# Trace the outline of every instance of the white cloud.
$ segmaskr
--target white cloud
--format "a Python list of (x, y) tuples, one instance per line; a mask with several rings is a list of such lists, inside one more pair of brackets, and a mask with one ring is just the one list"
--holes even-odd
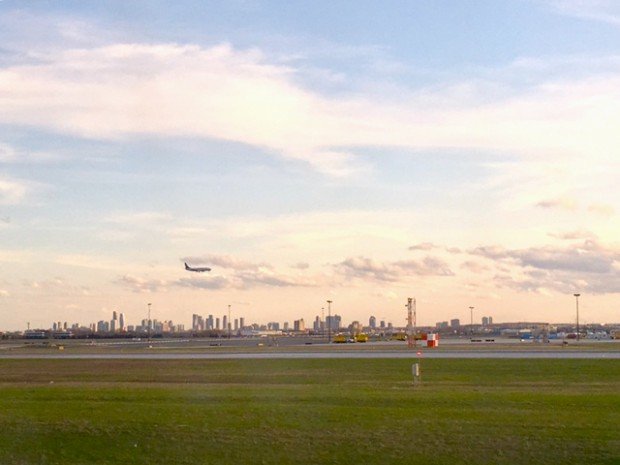
[(567, 240), (588, 239), (593, 240), (597, 238), (595, 234), (587, 230), (579, 229), (581, 230), (575, 230), (566, 232), (554, 233), (549, 233), (549, 236), (562, 240)]
[(548, 209), (562, 209), (572, 211), (576, 210), (578, 208), (578, 204), (575, 200), (570, 198), (565, 197), (563, 198), (559, 198), (539, 201), (535, 206)]
[(398, 282), (412, 276), (451, 276), (454, 274), (446, 263), (437, 258), (431, 257), (425, 257), (422, 261), (408, 260), (393, 262), (379, 262), (369, 258), (360, 256), (348, 258), (334, 266), (335, 271), (348, 279), (358, 279), (366, 281)]
[(166, 212), (150, 211), (144, 211), (140, 212), (119, 212), (109, 215), (102, 220), (105, 222), (119, 224), (142, 225), (148, 226), (148, 225), (168, 222), (172, 220), (172, 215)]
[(585, 20), (591, 20), (611, 24), (616, 26), (620, 26), (620, 4), (615, 0), (542, 0), (557, 12), (564, 15), (579, 18)]
[[(354, 146), (397, 146), (412, 149), (433, 147), (476, 148), (528, 156), (594, 156), (612, 159), (618, 155), (619, 137), (620, 75), (616, 65), (615, 72), (579, 78), (556, 78), (518, 90), (505, 81), (469, 81), (456, 85), (434, 85), (424, 89), (397, 89), (398, 99), (392, 94), (354, 94), (344, 98), (327, 97), (297, 84), (295, 68), (269, 63), (268, 58), (256, 50), (237, 50), (226, 44), (207, 48), (191, 45), (157, 44), (118, 44), (96, 48), (72, 49), (49, 55), (39, 63), (8, 66), (0, 70), (0, 85), (3, 89), (1, 123), (39, 126), (80, 136), (117, 139), (133, 134), (197, 136), (241, 142), (263, 148), (290, 159), (302, 160), (322, 171), (336, 175), (346, 175), (366, 168), (356, 161)], [(492, 99), (488, 98), (489, 88), (500, 89)]]
[(242, 271), (236, 270), (230, 275), (208, 275), (197, 277), (184, 277), (170, 280), (138, 277), (130, 275), (121, 276), (114, 282), (134, 292), (167, 292), (175, 288), (205, 289), (210, 290), (233, 289), (242, 290), (255, 288), (310, 287), (318, 286), (318, 281), (309, 277), (279, 273), (273, 270), (260, 270), (246, 270)]
[(48, 152), (32, 151), (19, 150), (8, 144), (0, 142), (0, 163), (12, 164), (23, 163), (45, 163), (54, 162), (64, 159), (60, 155)]
[(500, 286), (526, 291), (550, 290), (567, 293), (579, 290), (590, 293), (603, 294), (620, 292), (620, 251), (617, 247), (605, 245), (593, 239), (567, 245), (532, 247), (521, 249), (509, 249), (497, 246), (482, 246), (468, 252), (473, 255), (484, 257), (490, 260), (509, 264), (512, 268), (498, 273), (493, 280)]
[(24, 280), (22, 283), (25, 287), (32, 291), (39, 293), (58, 295), (76, 295), (87, 296), (91, 293), (89, 287), (82, 285), (69, 282), (65, 279), (60, 277), (55, 277), (44, 280)]
[(24, 201), (29, 190), (26, 182), (8, 178), (0, 178), (0, 205), (13, 205), (21, 203)]
[(609, 217), (614, 216), (615, 210), (613, 206), (608, 204), (602, 203), (593, 203), (588, 206), (588, 210), (589, 212), (598, 214), (602, 216)]

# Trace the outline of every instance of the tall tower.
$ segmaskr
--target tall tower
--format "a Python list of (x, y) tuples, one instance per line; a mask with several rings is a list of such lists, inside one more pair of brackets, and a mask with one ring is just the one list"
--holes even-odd
[(415, 334), (416, 326), (416, 302), (415, 298), (408, 298), (407, 309), (408, 309), (407, 326), (407, 335), (408, 347), (412, 348), (416, 346)]

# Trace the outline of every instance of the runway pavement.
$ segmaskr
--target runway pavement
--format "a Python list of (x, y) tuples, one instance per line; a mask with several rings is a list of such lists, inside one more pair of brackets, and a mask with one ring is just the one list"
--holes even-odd
[(373, 351), (303, 352), (237, 353), (99, 353), (59, 354), (0, 354), (0, 359), (115, 359), (174, 360), (220, 360), (243, 359), (418, 359), (518, 359), (605, 359), (616, 360), (620, 359), (620, 352), (555, 351), (551, 352), (545, 351), (505, 351), (434, 351), (412, 352)]

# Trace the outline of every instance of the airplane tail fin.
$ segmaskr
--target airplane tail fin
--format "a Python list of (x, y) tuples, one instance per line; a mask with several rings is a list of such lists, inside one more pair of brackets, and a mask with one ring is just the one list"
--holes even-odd
[(185, 262), (184, 265), (185, 265), (185, 269), (188, 270), (189, 268), (188, 264)]

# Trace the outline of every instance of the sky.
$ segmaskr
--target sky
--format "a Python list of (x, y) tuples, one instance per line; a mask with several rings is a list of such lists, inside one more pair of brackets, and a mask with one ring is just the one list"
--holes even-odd
[[(304, 318), (308, 323), (330, 307), (347, 322), (375, 317), (405, 325), (407, 297), (416, 297), (419, 325), (457, 318), (468, 324), (472, 305), (475, 321), (490, 315), (497, 322), (522, 321), (575, 322), (575, 293), (580, 293), (580, 322), (620, 322), (620, 2), (603, 0), (323, 1), (84, 1), (0, 0), (0, 331), (50, 327), (53, 321), (87, 324), (109, 318), (113, 309), (125, 313), (128, 324), (138, 324), (152, 303), (152, 318), (190, 325), (192, 314), (222, 316), (231, 304), (232, 317), (263, 323)], [(183, 261), (214, 270), (200, 274), (184, 271)]]

